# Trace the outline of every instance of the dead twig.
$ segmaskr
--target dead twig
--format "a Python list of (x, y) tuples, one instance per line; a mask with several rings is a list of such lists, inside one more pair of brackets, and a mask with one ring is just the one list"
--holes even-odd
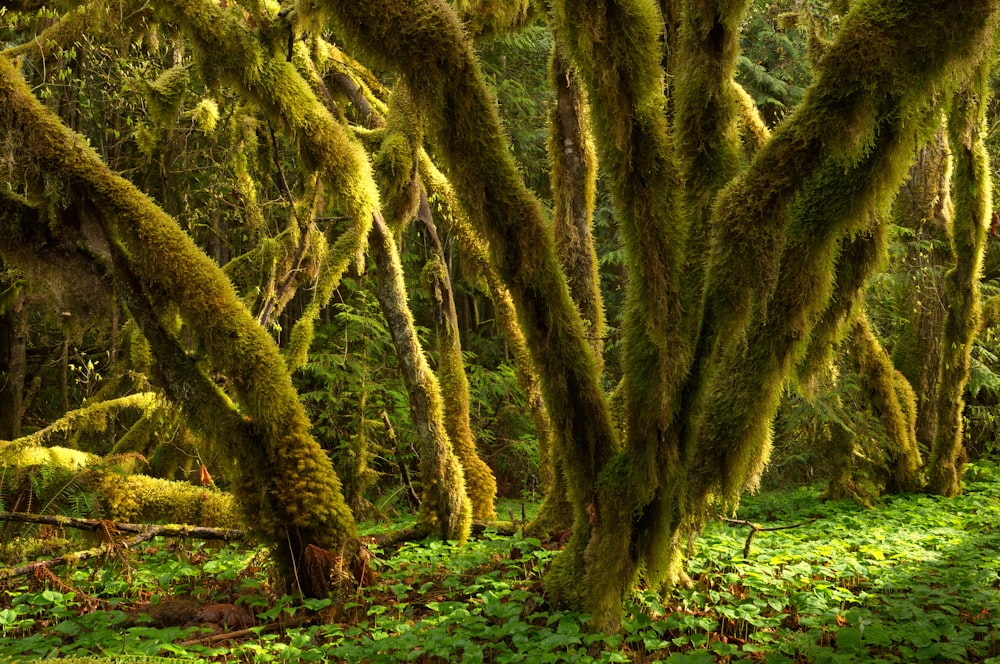
[(211, 646), (221, 642), (240, 639), (248, 637), (255, 637), (267, 632), (280, 631), (292, 627), (298, 627), (314, 622), (314, 617), (306, 616), (298, 619), (280, 621), (260, 626), (210, 635), (185, 641), (177, 645), (183, 648), (198, 645), (204, 645)]
[(797, 524), (771, 527), (765, 527), (747, 520), (735, 519), (720, 517), (726, 524), (735, 525), (746, 526), (751, 528), (744, 545), (743, 552), (744, 561), (748, 558), (752, 541), (755, 535), (759, 532), (768, 532), (784, 530), (796, 528), (815, 522), (816, 518), (811, 519)]

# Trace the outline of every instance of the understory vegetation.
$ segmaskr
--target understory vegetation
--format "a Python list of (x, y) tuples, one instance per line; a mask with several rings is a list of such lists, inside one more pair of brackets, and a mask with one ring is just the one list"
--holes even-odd
[[(282, 594), (264, 549), (160, 538), (129, 550), (110, 542), (103, 558), (2, 581), (0, 600), (0, 658), (28, 660), (87, 657), (122, 662), (168, 657), (195, 661), (496, 662), (663, 662), (671, 664), (725, 662), (1000, 662), (1000, 467), (982, 461), (969, 467), (964, 495), (955, 498), (915, 495), (892, 496), (868, 510), (851, 501), (822, 501), (818, 485), (771, 491), (744, 500), (735, 519), (715, 521), (697, 543), (690, 562), (691, 585), (664, 595), (640, 589), (629, 596), (620, 634), (587, 631), (587, 615), (551, 609), (540, 581), (560, 542), (486, 531), (462, 547), (434, 540), (380, 548), (363, 535), (369, 555), (362, 586), (343, 586), (329, 599), (306, 599)], [(40, 526), (15, 532), (8, 524), (3, 552), (5, 565), (16, 564), (27, 541), (45, 545), (48, 556), (80, 542), (63, 530)], [(532, 516), (531, 506), (507, 500), (499, 507), (519, 519)]]

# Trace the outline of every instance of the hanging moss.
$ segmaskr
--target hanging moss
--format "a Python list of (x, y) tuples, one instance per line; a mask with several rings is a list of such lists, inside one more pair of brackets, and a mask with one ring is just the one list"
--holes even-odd
[(374, 164), (374, 168), (380, 190), (383, 213), (389, 225), (394, 231), (398, 231), (416, 215), (420, 197), (420, 188), (417, 179), (417, 157), (422, 141), (419, 110), (415, 108), (405, 81), (400, 81), (394, 86), (381, 143)]
[(888, 246), (889, 224), (881, 219), (865, 232), (852, 235), (841, 240), (837, 255), (832, 294), (809, 340), (809, 346), (796, 368), (795, 379), (799, 390), (809, 399), (815, 394), (817, 378), (828, 372), (833, 361), (833, 354), (840, 344), (849, 327), (848, 323), (856, 306), (861, 305), (868, 278), (879, 270), (885, 261)]
[[(360, 145), (350, 138), (285, 56), (262, 48), (233, 16), (212, 3), (195, 0), (174, 0), (157, 5), (158, 14), (176, 21), (186, 30), (194, 43), (203, 75), (208, 80), (222, 80), (232, 85), (279, 126), (284, 127), (296, 142), (305, 167), (323, 172), (328, 194), (353, 224), (334, 241), (320, 269), (312, 300), (292, 331), (291, 351), (287, 355), (288, 368), (294, 371), (304, 362), (312, 337), (313, 322), (330, 298), (347, 266), (363, 254), (373, 216), (378, 208), (378, 195), (369, 163)], [(296, 54), (307, 47), (298, 42), (294, 47)], [(272, 15), (268, 20), (277, 24), (280, 18)]]
[(190, 84), (190, 77), (185, 66), (178, 65), (163, 71), (155, 80), (146, 83), (146, 100), (151, 119), (161, 128), (170, 128), (175, 125), (179, 117), (181, 106)]
[(496, 37), (529, 25), (535, 17), (532, 3), (528, 0), (459, 0), (453, 4), (455, 9), (466, 25), (466, 29), (475, 37)]
[(966, 457), (963, 441), (964, 392), (969, 376), (972, 343), (980, 327), (980, 282), (988, 228), (992, 215), (992, 185), (989, 158), (985, 145), (987, 108), (989, 93), (989, 64), (984, 64), (974, 73), (966, 87), (955, 98), (948, 120), (949, 143), (954, 157), (953, 193), (955, 208), (952, 239), (954, 265), (944, 277), (945, 301), (949, 304), (942, 335), (942, 364), (938, 397), (938, 426), (928, 462), (928, 492), (951, 497), (960, 493), (962, 472)]

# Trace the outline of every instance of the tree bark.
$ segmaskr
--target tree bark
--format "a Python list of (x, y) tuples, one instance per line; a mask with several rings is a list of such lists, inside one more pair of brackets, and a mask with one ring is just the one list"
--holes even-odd
[(27, 373), (27, 311), (25, 307), (25, 283), (19, 280), (10, 285), (1, 295), (3, 301), (0, 307), (0, 388), (0, 440), (11, 440), (20, 437), (25, 380)]
[(985, 145), (987, 108), (989, 95), (989, 67), (985, 63), (974, 73), (966, 87), (956, 95), (948, 121), (949, 142), (954, 156), (953, 192), (955, 207), (952, 238), (953, 266), (944, 277), (944, 296), (949, 306), (941, 337), (942, 357), (937, 409), (938, 424), (928, 463), (928, 492), (954, 497), (961, 492), (961, 479), (966, 457), (963, 441), (964, 392), (969, 376), (972, 345), (981, 321), (980, 282), (987, 235), (992, 214), (992, 186), (989, 158)]
[(427, 362), (419, 342), (406, 299), (402, 269), (392, 233), (380, 216), (376, 216), (369, 245), (376, 266), (378, 283), (377, 296), (396, 350), (397, 359), (410, 399), (410, 409), (421, 445), (421, 468), (422, 486), (420, 522), (424, 530), (444, 538), (465, 542), (471, 526), (472, 510), (466, 490), (464, 474), (444, 426), (443, 404), (439, 385)]
[(916, 430), (918, 440), (928, 451), (935, 440), (938, 423), (938, 390), (941, 371), (943, 326), (948, 304), (944, 299), (943, 276), (951, 257), (949, 238), (952, 232), (953, 209), (950, 191), (951, 162), (945, 128), (943, 124), (930, 143), (920, 150), (906, 182), (901, 189), (894, 204), (892, 216), (894, 223), (914, 231), (914, 236), (906, 242), (905, 266), (899, 278), (908, 279), (912, 273), (912, 286), (901, 306), (901, 311), (906, 312), (908, 320), (892, 350), (893, 363), (908, 380), (916, 393), (918, 410)]
[(461, 463), (465, 477), (466, 490), (472, 505), (472, 518), (481, 521), (495, 519), (494, 501), (497, 490), (496, 478), (491, 469), (479, 456), (471, 427), (469, 387), (462, 352), (458, 322), (450, 276), (444, 261), (444, 252), (425, 194), (421, 191), (421, 202), (418, 216), (431, 238), (434, 252), (424, 269), (430, 278), (432, 294), (437, 307), (438, 367), (437, 374), (441, 387), (444, 406), (444, 424), (456, 455)]

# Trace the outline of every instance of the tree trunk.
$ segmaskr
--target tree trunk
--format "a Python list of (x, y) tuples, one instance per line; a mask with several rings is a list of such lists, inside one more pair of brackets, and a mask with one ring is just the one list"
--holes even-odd
[(421, 458), (422, 491), (419, 528), (447, 539), (466, 541), (471, 525), (471, 505), (467, 496), (464, 475), (444, 426), (444, 415), (440, 388), (419, 344), (406, 298), (402, 269), (392, 233), (378, 215), (373, 223), (369, 249), (376, 265), (378, 282), (377, 296), (393, 342), (402, 375), (409, 395), (412, 418), (422, 445)]
[(915, 492), (921, 488), (921, 458), (916, 439), (916, 422), (917, 406), (914, 392), (905, 378), (894, 369), (888, 354), (875, 336), (863, 308), (859, 306), (846, 341), (848, 352), (856, 364), (862, 389), (866, 394), (885, 431), (886, 437), (886, 446), (883, 452), (888, 463), (883, 481), (885, 490), (891, 493)]
[(954, 265), (944, 277), (944, 297), (949, 306), (941, 338), (942, 359), (937, 409), (938, 423), (928, 464), (928, 492), (953, 497), (961, 492), (961, 477), (966, 458), (963, 442), (964, 394), (969, 375), (972, 344), (979, 330), (981, 313), (980, 282), (987, 235), (992, 213), (992, 187), (989, 159), (984, 140), (987, 133), (985, 120), (989, 94), (989, 66), (983, 65), (976, 71), (967, 85), (955, 98), (948, 120), (949, 141), (954, 157), (953, 193), (955, 208), (952, 238)]
[(421, 193), (421, 203), (418, 215), (430, 235), (434, 252), (425, 267), (425, 274), (429, 276), (432, 294), (437, 307), (438, 367), (437, 375), (440, 382), (444, 404), (444, 424), (453, 447), (464, 471), (467, 492), (472, 505), (472, 519), (483, 521), (495, 519), (494, 501), (497, 489), (496, 478), (489, 466), (478, 455), (470, 421), (470, 401), (468, 380), (466, 376), (451, 280), (444, 259), (444, 251), (435, 226), (425, 194)]
[(22, 408), (27, 367), (26, 345), (28, 329), (27, 322), (27, 311), (25, 307), (25, 284), (20, 280), (9, 286), (0, 296), (0, 352), (0, 421), (0, 440), (12, 440), (20, 437), (22, 414)]
[(945, 315), (949, 305), (944, 299), (943, 274), (951, 257), (949, 242), (953, 213), (950, 190), (951, 161), (943, 124), (932, 140), (918, 154), (907, 181), (900, 190), (894, 204), (892, 216), (894, 223), (912, 230), (915, 235), (906, 242), (905, 267), (900, 277), (909, 280), (912, 273), (912, 286), (900, 308), (909, 317), (909, 324), (904, 326), (892, 351), (893, 363), (912, 385), (917, 397), (917, 439), (926, 451), (935, 441), (938, 422), (938, 391), (943, 347), (941, 341)]
[[(309, 424), (275, 344), (240, 303), (229, 282), (181, 228), (132, 185), (111, 173), (81, 137), (70, 132), (34, 98), (9, 61), (0, 57), (0, 103), (6, 110), (0, 117), (0, 133), (8, 144), (17, 145), (9, 171), (3, 174), (7, 181), (20, 183), (34, 172), (43, 173), (47, 182), (58, 181), (65, 192), (75, 192), (81, 204), (94, 210), (97, 220), (80, 216), (85, 226), (97, 226), (91, 251), (120, 274), (127, 268), (139, 294), (123, 289), (119, 297), (145, 297), (152, 303), (151, 318), (167, 311), (179, 316), (192, 328), (211, 366), (227, 377), (236, 405), (245, 422), (246, 437), (215, 439), (241, 470), (232, 488), (242, 509), (254, 525), (258, 536), (270, 545), (287, 579), (293, 580), (309, 544), (335, 549), (356, 535), (354, 521), (342, 497), (339, 482), (326, 455), (308, 432)], [(179, 402), (191, 409), (191, 425), (211, 436), (217, 429), (221, 413), (206, 414), (189, 389), (178, 393)], [(35, 192), (45, 190), (39, 182), (29, 183)]]

